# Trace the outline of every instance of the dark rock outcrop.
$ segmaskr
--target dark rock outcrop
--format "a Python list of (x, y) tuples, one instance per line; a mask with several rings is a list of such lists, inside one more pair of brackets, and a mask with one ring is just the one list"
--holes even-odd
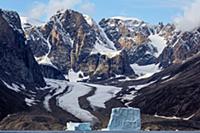
[(9, 114), (15, 113), (21, 111), (26, 110), (28, 108), (24, 100), (25, 97), (12, 90), (11, 90), (4, 85), (2, 81), (0, 81), (0, 120), (5, 117)]
[(52, 79), (65, 80), (65, 78), (61, 71), (58, 70), (52, 66), (48, 65), (40, 64), (40, 66), (43, 76), (46, 78)]
[(108, 78), (110, 77), (114, 77), (117, 75), (125, 75), (127, 76), (134, 73), (128, 62), (129, 62), (128, 58), (126, 54), (126, 52), (120, 52), (122, 53), (112, 58), (108, 58), (107, 56), (99, 54), (95, 54), (90, 56), (83, 61), (83, 63), (81, 63), (81, 69), (86, 75), (90, 75), (91, 78), (90, 79), (91, 81), (99, 79), (103, 80)]

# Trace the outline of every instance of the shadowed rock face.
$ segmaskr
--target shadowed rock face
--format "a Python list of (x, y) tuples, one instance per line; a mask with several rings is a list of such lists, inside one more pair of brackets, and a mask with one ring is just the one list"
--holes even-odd
[(163, 71), (169, 71), (169, 78), (165, 79), (166, 80), (161, 80), (146, 87), (140, 90), (137, 97), (133, 99), (132, 103), (129, 105), (135, 107), (139, 107), (142, 111), (144, 113), (150, 114), (154, 115), (154, 114), (166, 116), (175, 116), (188, 118), (187, 117), (193, 116), (193, 119), (199, 119), (199, 112), (200, 102), (199, 98), (200, 92), (200, 56), (198, 53), (198, 55), (189, 60), (184, 63), (177, 66), (172, 66)]
[(0, 120), (5, 117), (8, 115), (6, 114), (11, 114), (17, 112), (25, 110), (28, 108), (25, 102), (24, 103), (24, 99), (23, 95), (21, 95), (17, 93), (16, 92), (9, 89), (3, 84), (4, 83), (0, 81)]
[(21, 25), (19, 17), (17, 13), (15, 12), (4, 11), (0, 10), (0, 68), (4, 72), (0, 74), (1, 79), (4, 80), (12, 82), (16, 82), (30, 86), (34, 87), (35, 86), (42, 87), (40, 86), (45, 86), (45, 82), (44, 82), (42, 74), (41, 74), (39, 66), (35, 60), (32, 54), (31, 50), (28, 45), (25, 44), (25, 40), (23, 32), (21, 28)]
[[(27, 92), (25, 91), (34, 90), (36, 86), (37, 87), (44, 87), (46, 84), (44, 80), (39, 66), (35, 60), (30, 48), (26, 43), (18, 14), (16, 12), (0, 10), (0, 120), (8, 114), (13, 113), (27, 109), (27, 106), (25, 102), (25, 96), (22, 94)], [(12, 86), (11, 88), (16, 88), (12, 85), (14, 84), (21, 85), (19, 86), (24, 85), (26, 89), (24, 92), (17, 92), (10, 89), (6, 84)]]
[(65, 80), (65, 78), (61, 71), (60, 71), (57, 69), (49, 65), (46, 65), (40, 64), (40, 68), (44, 77), (47, 78), (52, 79)]
[[(108, 78), (111, 76), (118, 74), (129, 75), (134, 74), (129, 65), (129, 61), (128, 56), (122, 56), (125, 54), (120, 53), (117, 55), (110, 58), (107, 56), (93, 52), (95, 48), (95, 45), (100, 43), (100, 45), (107, 49), (112, 50), (114, 49), (109, 45), (107, 38), (104, 37), (102, 32), (96, 23), (92, 19), (90, 24), (88, 18), (79, 13), (75, 11), (70, 10), (66, 10), (63, 14), (59, 12), (51, 18), (48, 23), (40, 27), (34, 27), (26, 29), (26, 35), (28, 39), (28, 45), (29, 43), (34, 54), (37, 58), (39, 63), (43, 58), (47, 58), (49, 62), (55, 66), (64, 74), (68, 74), (68, 72), (71, 68), (75, 71), (83, 71), (85, 76), (89, 76), (93, 79), (97, 78), (97, 76), (104, 78)], [(116, 64), (111, 64), (111, 62), (116, 62)], [(96, 48), (99, 50), (101, 48)]]

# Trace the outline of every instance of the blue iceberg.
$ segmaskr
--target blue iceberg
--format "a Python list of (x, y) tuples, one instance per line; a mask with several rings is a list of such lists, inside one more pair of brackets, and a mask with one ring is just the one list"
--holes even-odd
[(91, 131), (92, 129), (91, 128), (91, 124), (89, 123), (74, 123), (70, 122), (68, 123), (67, 124), (67, 129), (65, 130), (76, 131)]
[(114, 131), (139, 131), (141, 128), (141, 122), (140, 109), (136, 108), (116, 108), (112, 109), (112, 112), (110, 120), (108, 126), (107, 130)]

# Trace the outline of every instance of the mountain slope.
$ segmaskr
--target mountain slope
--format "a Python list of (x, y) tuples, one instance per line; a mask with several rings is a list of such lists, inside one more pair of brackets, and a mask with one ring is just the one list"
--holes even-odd
[(0, 81), (0, 97), (1, 95), (0, 100), (0, 120), (5, 117), (9, 114), (15, 113), (21, 111), (27, 110), (28, 106), (27, 107), (25, 100), (24, 102), (25, 97), (22, 95), (21, 95), (14, 91), (6, 87), (2, 81)]
[(170, 67), (163, 71), (168, 71), (168, 75), (164, 76), (161, 80), (155, 81), (151, 84), (141, 89), (136, 93), (136, 97), (127, 105), (131, 106), (138, 107), (142, 110), (143, 113), (148, 113), (146, 114), (165, 116), (170, 117), (175, 116), (189, 119), (193, 117), (195, 117), (199, 115), (199, 99), (198, 101), (200, 85), (199, 79), (200, 77), (199, 71), (200, 67), (200, 55), (198, 54), (197, 56), (193, 57), (187, 61), (182, 64), (173, 66)]

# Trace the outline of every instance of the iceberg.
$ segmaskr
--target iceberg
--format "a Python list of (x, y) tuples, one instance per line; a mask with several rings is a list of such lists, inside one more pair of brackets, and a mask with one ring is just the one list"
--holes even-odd
[(72, 131), (91, 131), (92, 129), (91, 128), (91, 124), (89, 123), (74, 123), (70, 122), (68, 123), (67, 124), (67, 129), (65, 130)]
[(116, 108), (112, 109), (112, 112), (110, 120), (108, 126), (107, 130), (114, 131), (139, 131), (141, 128), (141, 122), (140, 109), (136, 108)]

